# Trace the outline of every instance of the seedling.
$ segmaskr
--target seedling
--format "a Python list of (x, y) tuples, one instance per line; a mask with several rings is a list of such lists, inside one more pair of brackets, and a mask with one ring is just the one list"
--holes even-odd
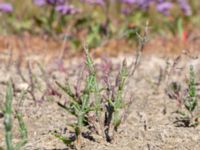
[(200, 116), (195, 113), (195, 109), (196, 110), (198, 105), (197, 101), (196, 90), (195, 75), (193, 66), (190, 66), (190, 76), (188, 86), (187, 95), (183, 97), (182, 101), (183, 101), (184, 110), (183, 111), (181, 110), (176, 111), (177, 114), (179, 114), (179, 118), (178, 116), (176, 123), (183, 123), (184, 126), (189, 127), (194, 127), (198, 125), (199, 124), (199, 120), (198, 120)]

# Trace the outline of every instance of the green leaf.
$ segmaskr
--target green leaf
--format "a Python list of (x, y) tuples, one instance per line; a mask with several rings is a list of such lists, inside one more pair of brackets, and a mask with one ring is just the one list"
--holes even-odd
[(182, 115), (184, 117), (188, 117), (186, 113), (178, 110), (174, 113), (176, 113)]
[(52, 133), (53, 137), (54, 136), (65, 144), (65, 145), (70, 146), (72, 145), (73, 141), (74, 140), (68, 139), (68, 138), (61, 135), (57, 133)]
[(66, 83), (66, 86), (61, 85), (60, 83), (56, 81), (56, 83), (67, 95), (71, 98), (70, 101), (76, 105), (80, 105), (79, 104), (78, 100), (76, 96), (72, 91), (70, 87), (69, 83)]
[(68, 106), (61, 104), (60, 102), (56, 103), (62, 108), (66, 110), (68, 112), (77, 117), (77, 115), (74, 110), (70, 107), (66, 107)]

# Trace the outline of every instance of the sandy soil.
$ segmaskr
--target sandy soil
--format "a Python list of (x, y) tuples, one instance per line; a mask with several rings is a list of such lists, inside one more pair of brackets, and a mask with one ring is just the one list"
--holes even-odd
[[(125, 92), (126, 94), (125, 101), (129, 101), (128, 96), (133, 95), (133, 102), (130, 107), (128, 114), (127, 120), (123, 122), (119, 129), (119, 133), (116, 137), (112, 144), (101, 140), (94, 142), (87, 139), (83, 139), (82, 146), (82, 150), (139, 150), (198, 150), (200, 146), (200, 126), (195, 127), (197, 128), (177, 127), (174, 123), (176, 115), (173, 112), (177, 110), (177, 102), (169, 98), (165, 91), (170, 83), (173, 81), (180, 82), (184, 89), (189, 75), (189, 65), (194, 65), (195, 69), (197, 82), (200, 81), (199, 72), (200, 74), (200, 58), (192, 56), (182, 55), (177, 60), (177, 56), (172, 56), (168, 57), (159, 55), (146, 55), (142, 57), (141, 63), (134, 76), (129, 79)], [(44, 77), (34, 58), (32, 60), (28, 58), (31, 63), (32, 71), (38, 82), (34, 83), (36, 87), (35, 94), (37, 102), (34, 102), (30, 94), (26, 94), (23, 100), (23, 104), (20, 108), (23, 114), (24, 119), (28, 129), (28, 143), (24, 146), (23, 150), (63, 150), (67, 147), (49, 133), (55, 130), (59, 132), (63, 133), (66, 126), (73, 118), (55, 103), (59, 101), (64, 102), (66, 98), (65, 94), (60, 98), (56, 96), (41, 98), (47, 87)], [(55, 84), (55, 80), (64, 83), (65, 78), (69, 79), (72, 83), (76, 79), (79, 72), (78, 65), (84, 62), (81, 58), (74, 58), (73, 59), (67, 60), (61, 65), (57, 62), (53, 61), (50, 63), (43, 65), (46, 71), (50, 73), (47, 74), (48, 81), (51, 85), (53, 87), (62, 93)], [(15, 86), (15, 96), (13, 104), (15, 109), (19, 108), (17, 105), (19, 103), (22, 91), (28, 87), (28, 83), (24, 82), (17, 71), (16, 65), (17, 61), (5, 62), (0, 64), (0, 87), (1, 91), (0, 106), (3, 106), (6, 86), (5, 84), (11, 76)], [(120, 64), (123, 58), (127, 58), (129, 65), (135, 58), (129, 55), (111, 58), (114, 65)], [(4, 135), (3, 118), (0, 118), (0, 147), (4, 146)], [(16, 142), (19, 137), (19, 133), (17, 131), (17, 122), (15, 117), (14, 120), (14, 137), (13, 141)], [(22, 67), (22, 73), (26, 80), (29, 81), (28, 69), (26, 67)], [(96, 62), (101, 63), (101, 59), (97, 59)], [(172, 67), (176, 61), (175, 67)], [(167, 68), (167, 64), (170, 66)]]
[[(64, 41), (63, 36), (59, 36), (56, 38), (49, 37), (48, 35), (31, 35), (26, 33), (19, 35), (0, 35), (0, 58), (5, 57), (5, 55), (11, 55), (17, 60), (19, 56), (21, 60), (28, 55), (36, 55), (40, 55), (42, 61), (46, 63), (50, 60), (56, 56), (60, 56), (64, 50), (67, 55), (65, 57), (70, 58), (73, 56), (80, 56), (80, 53), (83, 52), (80, 48), (79, 50), (73, 48), (68, 40)], [(193, 52), (199, 52), (200, 36), (200, 30), (197, 28), (193, 28), (188, 34), (187, 40), (183, 41), (176, 36), (172, 37), (167, 35), (157, 34), (153, 34), (149, 33), (148, 38), (149, 39), (148, 44), (145, 45), (144, 52), (150, 54), (177, 54), (181, 53), (183, 49), (185, 50), (189, 50)], [(132, 41), (128, 41), (123, 38), (116, 38), (104, 41), (96, 48), (92, 49), (92, 52), (97, 56), (104, 54), (111, 56), (117, 56), (122, 53), (129, 53), (135, 51), (137, 46), (138, 41), (134, 40)]]

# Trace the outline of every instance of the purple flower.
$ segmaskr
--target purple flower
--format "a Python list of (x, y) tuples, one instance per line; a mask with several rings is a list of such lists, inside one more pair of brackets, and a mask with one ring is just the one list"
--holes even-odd
[(0, 10), (1, 12), (10, 13), (13, 11), (13, 8), (11, 4), (9, 3), (0, 3)]
[(122, 3), (133, 4), (137, 3), (137, 0), (121, 0)]
[(137, 0), (137, 5), (138, 3), (139, 7), (145, 10), (147, 9), (152, 2), (154, 2), (154, 0)]
[(67, 0), (46, 0), (48, 4), (55, 5), (64, 5), (66, 1)]
[(81, 0), (82, 2), (86, 2), (90, 4), (93, 4), (104, 5), (104, 0)]
[(59, 12), (63, 15), (66, 15), (78, 13), (80, 10), (71, 5), (59, 5), (55, 7), (55, 10)]
[(143, 9), (147, 9), (151, 2), (156, 1), (154, 0), (121, 0), (122, 3), (133, 4), (137, 5), (138, 7)]
[(121, 11), (123, 14), (128, 15), (130, 14), (132, 10), (129, 8), (122, 8)]
[(42, 6), (46, 5), (46, 0), (33, 0), (33, 3), (38, 6)]
[(67, 0), (33, 0), (34, 4), (38, 5), (39, 6), (43, 6), (47, 4), (51, 5), (55, 5), (53, 6), (58, 5), (64, 5), (66, 1)]
[(163, 2), (159, 4), (157, 4), (157, 8), (156, 6), (158, 12), (159, 12), (167, 16), (168, 14), (169, 16), (169, 10), (172, 8), (173, 4), (169, 2)]
[(181, 8), (185, 15), (190, 16), (192, 13), (190, 5), (189, 5), (187, 0), (178, 0), (178, 2), (180, 6), (180, 8)]

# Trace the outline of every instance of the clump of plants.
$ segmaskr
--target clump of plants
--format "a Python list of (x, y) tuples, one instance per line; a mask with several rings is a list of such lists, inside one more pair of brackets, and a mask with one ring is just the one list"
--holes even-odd
[(198, 101), (196, 93), (196, 87), (195, 74), (193, 66), (191, 64), (190, 69), (190, 74), (188, 84), (187, 82), (188, 86), (187, 89), (183, 90), (183, 93), (181, 90), (181, 85), (175, 82), (173, 82), (170, 86), (172, 91), (170, 95), (169, 93), (170, 98), (175, 99), (177, 100), (178, 104), (178, 109), (175, 113), (179, 116), (176, 118), (175, 124), (178, 126), (190, 127), (194, 127), (198, 125), (199, 123), (200, 114), (197, 113)]
[[(62, 140), (65, 144), (70, 145), (74, 145), (73, 141), (76, 141), (76, 149), (80, 148), (82, 136), (88, 138), (95, 134), (100, 136), (104, 138), (108, 142), (112, 142), (114, 138), (115, 133), (117, 133), (119, 127), (122, 122), (123, 118), (123, 113), (127, 105), (124, 99), (124, 92), (127, 78), (129, 74), (128, 67), (125, 60), (123, 62), (120, 70), (115, 80), (115, 84), (113, 86), (109, 77), (109, 72), (103, 72), (104, 74), (102, 79), (105, 84), (102, 87), (102, 81), (98, 78), (96, 69), (93, 61), (89, 54), (88, 49), (85, 49), (86, 59), (86, 65), (88, 73), (84, 81), (84, 86), (82, 90), (80, 89), (80, 85), (76, 86), (74, 90), (68, 82), (64, 86), (58, 82), (56, 82), (59, 87), (67, 94), (69, 98), (69, 102), (65, 105), (58, 102), (58, 105), (63, 108), (69, 113), (75, 117), (75, 122), (68, 126), (73, 128), (75, 134), (73, 138), (68, 137), (64, 137), (60, 134), (54, 133), (55, 136)], [(86, 133), (90, 134), (86, 136)], [(91, 139), (95, 140), (94, 138)]]
[(20, 150), (27, 142), (27, 130), (24, 122), (22, 116), (21, 112), (17, 111), (16, 112), (16, 117), (18, 121), (19, 125), (19, 131), (21, 140), (15, 145), (14, 145), (12, 140), (13, 138), (13, 134), (12, 130), (13, 124), (12, 117), (13, 119), (13, 107), (12, 109), (13, 93), (12, 82), (9, 82), (7, 88), (6, 92), (6, 96), (5, 107), (3, 111), (4, 115), (4, 119), (5, 135), (6, 150)]
[(65, 92), (69, 99), (63, 105), (60, 101), (56, 103), (62, 108), (63, 108), (74, 117), (74, 122), (73, 122), (67, 126), (67, 132), (64, 136), (56, 131), (52, 134), (63, 142), (68, 146), (73, 148), (80, 149), (81, 145), (82, 138), (86, 138), (93, 141), (97, 141), (101, 140), (112, 143), (117, 135), (120, 125), (124, 123), (129, 113), (129, 109), (132, 103), (132, 98), (125, 100), (125, 91), (128, 84), (127, 80), (133, 76), (140, 64), (142, 53), (145, 45), (148, 40), (148, 24), (147, 24), (144, 31), (143, 35), (138, 35), (139, 45), (135, 56), (135, 60), (128, 66), (125, 58), (120, 66), (115, 67), (109, 59), (103, 59), (104, 63), (100, 65), (100, 70), (97, 64), (94, 64), (92, 57), (89, 54), (88, 48), (84, 48), (85, 52), (85, 64), (83, 70), (79, 69), (79, 76), (76, 80), (77, 84), (72, 85), (67, 81), (65, 85), (62, 84), (56, 81), (56, 84)]

